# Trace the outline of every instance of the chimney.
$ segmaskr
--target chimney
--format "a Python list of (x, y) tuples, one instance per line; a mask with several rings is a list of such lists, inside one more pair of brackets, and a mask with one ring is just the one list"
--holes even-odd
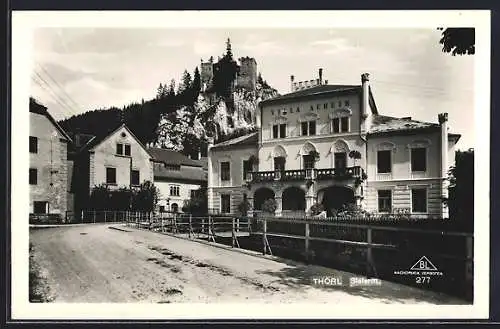
[(294, 75), (292, 75), (290, 76), (291, 86), (291, 92), (295, 91), (294, 90)]
[(323, 83), (323, 76), (322, 78), (323, 74), (323, 69), (321, 68), (319, 68), (319, 84), (322, 85)]
[(362, 89), (362, 100), (361, 109), (363, 124), (362, 131), (363, 129), (365, 133), (366, 132), (370, 129), (371, 124), (371, 111), (369, 101), (369, 94), (370, 90), (369, 79), (369, 73), (364, 73), (361, 75)]
[[(441, 188), (441, 195), (443, 199), (448, 199), (448, 182), (447, 178), (448, 174), (448, 121), (448, 113), (439, 113), (438, 118), (439, 124), (441, 128), (441, 181), (442, 179)], [(447, 205), (443, 202), (441, 205), (442, 210), (441, 214), (443, 218), (448, 218), (449, 214)]]

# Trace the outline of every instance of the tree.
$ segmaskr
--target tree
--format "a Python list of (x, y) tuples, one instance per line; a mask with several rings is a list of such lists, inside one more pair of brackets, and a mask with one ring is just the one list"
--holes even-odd
[(133, 204), (132, 208), (136, 210), (143, 211), (150, 211), (148, 212), (154, 211), (158, 202), (159, 196), (159, 191), (157, 187), (150, 181), (146, 181), (140, 185), (139, 190), (135, 194), (133, 198)]
[(451, 53), (453, 56), (458, 55), (475, 55), (475, 28), (447, 28), (445, 29), (441, 27), (437, 29), (442, 31), (441, 38), (439, 43), (443, 45), (442, 51), (446, 53)]
[(182, 209), (183, 212), (189, 213), (195, 215), (206, 215), (208, 212), (208, 204), (207, 187), (200, 187), (195, 193), (191, 199), (185, 200)]
[(456, 151), (455, 156), (455, 165), (450, 169), (448, 177), (450, 182), (449, 191), (449, 199), (444, 201), (448, 203), (450, 219), (453, 219), (463, 221), (472, 224), (474, 217), (474, 153), (473, 149), (466, 151)]

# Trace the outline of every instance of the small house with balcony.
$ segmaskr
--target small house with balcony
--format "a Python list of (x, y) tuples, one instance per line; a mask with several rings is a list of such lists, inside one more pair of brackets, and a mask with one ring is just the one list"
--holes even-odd
[(257, 132), (218, 144), (209, 145), (208, 178), (209, 206), (224, 212), (236, 212), (240, 203), (247, 199), (254, 213), (260, 213), (264, 202), (269, 199), (275, 199), (277, 207), (275, 215), (279, 216), (308, 214), (315, 203), (322, 204), (329, 215), (352, 204), (374, 213), (389, 213), (403, 211), (415, 214), (448, 217), (448, 212), (443, 200), (448, 194), (447, 171), (453, 164), (454, 148), (461, 135), (448, 133), (448, 113), (439, 114), (437, 123), (415, 121), (410, 117), (398, 118), (386, 116), (379, 113), (370, 85), (369, 74), (361, 74), (361, 85), (332, 85), (322, 79), (321, 68), (318, 79), (296, 83), (292, 75), (290, 93), (260, 102), (256, 112), (256, 122)]

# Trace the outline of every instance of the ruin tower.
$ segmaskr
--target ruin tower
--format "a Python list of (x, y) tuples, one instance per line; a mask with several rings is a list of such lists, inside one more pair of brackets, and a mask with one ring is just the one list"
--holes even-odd
[(201, 83), (202, 89), (204, 85), (205, 87), (209, 86), (210, 82), (212, 81), (213, 75), (213, 59), (212, 56), (208, 62), (203, 62), (203, 59), (201, 62), (201, 71), (200, 73)]
[(240, 61), (239, 70), (236, 83), (237, 87), (245, 88), (251, 91), (255, 91), (256, 87), (257, 77), (257, 64), (254, 58), (247, 57), (243, 57), (238, 60)]

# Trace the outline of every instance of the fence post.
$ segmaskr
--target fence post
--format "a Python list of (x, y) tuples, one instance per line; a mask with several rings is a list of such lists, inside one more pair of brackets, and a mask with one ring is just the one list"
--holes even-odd
[(236, 218), (232, 217), (232, 245), (233, 249), (235, 245), (235, 219)]
[(104, 221), (106, 224), (107, 220), (107, 211), (104, 211)]
[(240, 219), (241, 218), (237, 217), (236, 222), (236, 231), (239, 232), (240, 226)]
[(94, 210), (93, 217), (94, 225), (96, 222), (96, 210)]
[(310, 259), (309, 254), (310, 245), (309, 247), (310, 242), (309, 240), (310, 234), (310, 227), (308, 222), (306, 222), (305, 225), (305, 256), (306, 260), (308, 260)]
[(83, 223), (84, 213), (83, 209), (82, 211), (81, 209), (81, 223)]
[(116, 216), (117, 212), (115, 210), (113, 213), (113, 219), (114, 217), (113, 221), (116, 222), (117, 221)]
[(367, 248), (367, 256), (366, 263), (367, 261), (366, 268), (366, 274), (368, 278), (372, 276), (372, 271), (371, 271), (373, 264), (373, 259), (371, 243), (372, 243), (372, 228), (368, 227), (370, 228), (367, 228), (367, 243), (369, 244)]
[(467, 287), (466, 294), (468, 298), (472, 297), (473, 290), (469, 288), (469, 283), (472, 283), (473, 279), (473, 237), (471, 236), (467, 236), (466, 239), (466, 249), (465, 276)]
[(202, 234), (205, 234), (205, 220), (206, 219), (202, 218), (202, 229), (201, 227)]
[(189, 214), (189, 238), (191, 238), (192, 224), (192, 214)]
[(263, 254), (266, 255), (267, 243), (267, 234), (266, 236), (267, 228), (267, 222), (266, 218), (263, 218), (263, 236), (262, 240), (263, 244)]

